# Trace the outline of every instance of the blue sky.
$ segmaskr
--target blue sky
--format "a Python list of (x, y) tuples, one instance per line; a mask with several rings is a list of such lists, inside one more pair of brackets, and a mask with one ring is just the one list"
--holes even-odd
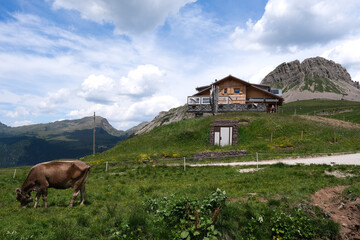
[(0, 1), (0, 122), (10, 126), (17, 126), (38, 123), (43, 123), (66, 119), (76, 119), (96, 114), (107, 118), (114, 127), (125, 130), (144, 121), (151, 121), (159, 112), (185, 104), (187, 96), (194, 94), (196, 87), (206, 85), (229, 74), (254, 83), (260, 82), (264, 76), (281, 63), (319, 56), (332, 60), (345, 66), (355, 81), (360, 81), (360, 3), (356, 0), (268, 0), (254, 0), (250, 1), (232, 0), (40, 0)]

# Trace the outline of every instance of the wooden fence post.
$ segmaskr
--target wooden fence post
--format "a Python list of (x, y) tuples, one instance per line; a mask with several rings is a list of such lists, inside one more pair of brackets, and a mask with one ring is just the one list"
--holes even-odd
[(14, 179), (16, 175), (16, 169), (14, 170), (13, 179)]
[(108, 160), (106, 163), (106, 173), (108, 170)]
[(186, 158), (184, 156), (184, 171), (186, 171)]

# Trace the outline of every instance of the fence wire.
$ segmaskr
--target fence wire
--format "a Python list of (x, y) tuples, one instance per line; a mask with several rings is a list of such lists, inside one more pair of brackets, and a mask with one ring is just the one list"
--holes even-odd
[[(322, 156), (341, 155), (359, 153), (354, 151), (355, 152), (347, 152), (325, 153), (299, 154), (282, 154), (256, 153), (250, 153), (246, 155), (242, 156), (229, 156), (221, 158), (215, 157), (209, 157), (205, 159), (201, 160), (197, 160), (192, 157), (163, 158), (163, 159), (136, 160), (129, 160), (121, 161), (117, 160), (105, 161), (96, 161), (96, 163), (88, 162), (95, 168), (103, 168), (105, 171), (109, 171), (113, 168), (133, 166), (149, 165), (156, 166), (177, 166), (188, 165), (196, 163), (216, 163), (237, 162), (258, 161), (260, 162), (264, 160), (278, 160), (287, 158), (312, 157)], [(28, 170), (23, 166), (19, 166), (15, 167), (5, 168), (0, 169), (0, 174), (6, 174), (14, 178), (19, 175), (24, 175)], [(28, 166), (29, 170), (32, 166)]]

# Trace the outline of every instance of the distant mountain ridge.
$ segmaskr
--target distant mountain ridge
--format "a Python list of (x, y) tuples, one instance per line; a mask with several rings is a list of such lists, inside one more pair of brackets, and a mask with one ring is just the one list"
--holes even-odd
[[(85, 117), (85, 118), (74, 120), (64, 120), (41, 124), (35, 124), (16, 127), (9, 127), (1, 123), (0, 124), (0, 129), (2, 129), (1, 133), (5, 134), (18, 135), (34, 135), (45, 138), (51, 138), (52, 135), (56, 134), (60, 134), (64, 132), (70, 132), (78, 130), (92, 129), (94, 126), (94, 117)], [(115, 136), (121, 136), (125, 134), (125, 131), (120, 131), (112, 127), (106, 119), (97, 115), (95, 118), (95, 127), (104, 129), (108, 133)]]
[[(0, 123), (0, 167), (7, 167), (23, 165), (32, 165), (41, 162), (64, 158), (79, 158), (93, 153), (93, 137), (94, 117), (86, 117), (78, 120), (67, 120), (59, 121), (43, 124), (38, 124), (16, 127), (10, 127)], [(96, 148), (96, 152), (103, 151), (113, 147), (120, 141), (125, 139), (136, 131), (137, 127), (126, 131), (120, 131), (111, 126), (105, 118), (98, 116), (95, 118)]]
[(262, 80), (261, 84), (269, 85), (273, 88), (278, 88), (283, 90), (283, 96), (286, 102), (290, 102), (298, 100), (305, 100), (317, 98), (332, 99), (338, 100), (342, 99), (354, 101), (360, 101), (360, 94), (359, 83), (352, 80), (350, 75), (345, 68), (333, 61), (320, 57), (318, 57), (305, 59), (302, 63), (298, 60), (287, 63), (283, 63), (278, 66)]

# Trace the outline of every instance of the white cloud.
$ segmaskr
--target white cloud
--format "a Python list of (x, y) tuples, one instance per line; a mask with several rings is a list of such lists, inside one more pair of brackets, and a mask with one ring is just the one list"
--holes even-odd
[(353, 80), (360, 81), (360, 34), (356, 37), (354, 36), (353, 38), (337, 42), (334, 46), (326, 50), (322, 55), (322, 57), (329, 59), (342, 64), (342, 66), (346, 68), (350, 74)]
[(266, 75), (275, 69), (275, 67), (271, 65), (272, 66), (266, 66), (262, 68), (255, 74), (251, 77), (250, 76), (249, 82), (254, 83), (259, 83), (263, 80)]
[(57, 110), (57, 108), (62, 107), (70, 101), (70, 96), (71, 98), (72, 93), (70, 89), (62, 88), (55, 92), (53, 92), (47, 93), (47, 95), (43, 100), (39, 102), (37, 107), (40, 112), (45, 112), (47, 113), (52, 112)]
[(124, 114), (125, 114), (125, 118), (129, 120), (140, 119), (147, 119), (151, 116), (155, 116), (156, 115), (161, 111), (168, 110), (173, 107), (179, 106), (179, 101), (173, 97), (171, 96), (153, 96), (153, 97), (145, 99), (141, 101), (134, 102), (127, 110)]
[(162, 82), (162, 78), (165, 73), (156, 66), (149, 64), (141, 65), (136, 68), (129, 71), (126, 77), (122, 77), (118, 81), (103, 75), (90, 75), (81, 85), (78, 97), (83, 98), (85, 101), (82, 106), (78, 106), (74, 107), (69, 111), (68, 116), (72, 118), (80, 118), (91, 115), (94, 111), (98, 115), (105, 117), (117, 127), (125, 127), (130, 128), (134, 122), (139, 122), (147, 120), (155, 115), (160, 111), (167, 110), (172, 107), (180, 105), (174, 97), (163, 95), (158, 93)]
[(110, 78), (103, 75), (91, 75), (86, 79), (85, 79), (81, 85), (81, 90), (78, 95), (81, 97), (84, 97), (87, 101), (105, 103), (114, 101), (113, 96), (115, 92), (116, 94), (116, 87), (117, 87), (114, 80)]
[(12, 126), (12, 127), (16, 127), (30, 125), (35, 124), (31, 121), (27, 120), (23, 121), (15, 121)]
[(138, 66), (136, 69), (130, 70), (126, 77), (121, 77), (120, 80), (115, 80), (109, 77), (102, 75), (97, 75), (93, 74), (86, 78), (81, 85), (81, 89), (78, 94), (78, 96), (83, 98), (88, 101), (103, 104), (112, 104), (117, 101), (118, 101), (121, 95), (129, 97), (136, 96), (137, 98), (141, 98), (155, 94), (157, 90), (161, 88), (162, 78), (166, 72), (160, 70), (158, 67), (150, 64)]
[(170, 14), (174, 14), (182, 7), (188, 3), (194, 2), (197, 0), (130, 0), (79, 0), (75, 1), (69, 0), (55, 0), (52, 6), (56, 9), (62, 8), (70, 10), (75, 10), (79, 12), (83, 18), (102, 24), (107, 23), (113, 24), (116, 27), (115, 32), (121, 34), (134, 34), (146, 32), (153, 30), (158, 26), (163, 24), (165, 20)]
[(16, 94), (5, 89), (1, 89), (3, 90), (0, 90), (0, 102), (3, 103), (9, 103), (14, 104), (19, 102), (21, 97)]
[(331, 0), (305, 0), (301, 1), (295, 0), (269, 0), (266, 6), (264, 14), (261, 19), (254, 23), (249, 19), (246, 30), (237, 26), (231, 37), (236, 48), (246, 50), (255, 50), (266, 49), (274, 51), (282, 51), (297, 50), (297, 47), (308, 47), (317, 44), (325, 44), (351, 34), (358, 33), (360, 26), (359, 16), (360, 10), (360, 2), (356, 0), (347, 0), (343, 1)]
[(24, 108), (26, 107), (18, 106), (20, 107), (15, 107), (17, 108), (13, 111), (7, 111), (5, 115), (8, 117), (13, 118), (25, 117), (29, 115), (30, 114), (28, 110), (28, 109)]
[(357, 39), (354, 39), (343, 41), (327, 51), (322, 55), (326, 58), (332, 59), (336, 59), (337, 61), (341, 62), (346, 65), (355, 63), (359, 64), (360, 62), (360, 38), (355, 38)]
[(165, 72), (160, 70), (158, 67), (150, 64), (145, 65), (141, 65), (134, 69), (129, 72), (127, 77), (121, 77), (119, 89), (122, 94), (129, 95), (153, 95), (157, 89), (161, 88), (160, 84), (162, 84), (161, 77), (165, 76)]

